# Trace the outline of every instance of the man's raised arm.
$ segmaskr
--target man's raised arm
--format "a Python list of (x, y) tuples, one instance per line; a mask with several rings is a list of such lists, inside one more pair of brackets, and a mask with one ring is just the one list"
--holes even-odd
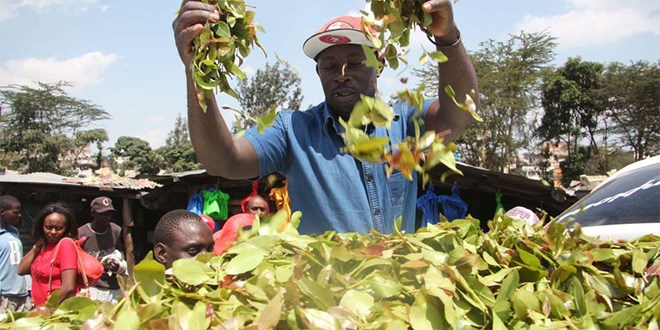
[(208, 108), (205, 114), (200, 107), (190, 67), (193, 57), (193, 53), (191, 45), (194, 38), (202, 32), (204, 23), (219, 21), (219, 15), (214, 5), (202, 3), (198, 1), (187, 0), (183, 2), (177, 17), (172, 24), (175, 36), (176, 45), (181, 59), (185, 66), (187, 90), (188, 122), (191, 141), (198, 159), (210, 174), (232, 179), (252, 178), (258, 175), (259, 169), (258, 161), (255, 150), (246, 139), (233, 137), (219, 110), (214, 96), (206, 99)]
[(474, 90), (476, 94), (473, 97), (478, 106), (478, 90), (476, 74), (470, 59), (460, 39), (460, 34), (453, 17), (452, 5), (450, 0), (429, 0), (424, 5), (424, 9), (432, 14), (433, 21), (429, 28), (435, 37), (433, 41), (436, 45), (437, 49), (443, 52), (449, 60), (438, 65), (439, 75), (438, 93), (439, 101), (433, 104), (428, 110), (425, 116), (425, 129), (441, 132), (447, 129), (451, 130), (450, 134), (445, 136), (445, 142), (453, 141), (458, 138), (469, 124), (473, 121), (470, 114), (456, 106), (453, 101), (444, 91), (445, 86), (450, 85), (456, 93), (457, 102), (464, 102), (465, 95)]

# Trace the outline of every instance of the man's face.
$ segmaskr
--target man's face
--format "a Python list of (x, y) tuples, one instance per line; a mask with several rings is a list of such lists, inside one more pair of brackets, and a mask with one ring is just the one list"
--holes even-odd
[(182, 222), (175, 233), (171, 246), (154, 247), (154, 251), (156, 259), (165, 265), (166, 268), (171, 268), (174, 261), (185, 258), (192, 258), (201, 253), (208, 253), (213, 252), (213, 247), (214, 243), (212, 234), (208, 227), (202, 220), (195, 222)]
[(247, 212), (250, 213), (259, 215), (260, 218), (268, 214), (269, 207), (267, 202), (262, 197), (258, 196), (253, 196), (248, 202), (246, 206)]
[(317, 58), (317, 70), (324, 92), (326, 101), (332, 110), (341, 117), (347, 120), (356, 102), (360, 100), (360, 94), (373, 97), (376, 91), (377, 69), (366, 66), (366, 61), (363, 49), (360, 45), (348, 45), (338, 45), (330, 47), (320, 53)]
[(93, 221), (97, 223), (101, 228), (107, 228), (112, 221), (114, 217), (115, 213), (114, 211), (107, 211), (102, 213), (92, 212)]
[(0, 216), (2, 217), (2, 221), (5, 223), (12, 225), (16, 225), (20, 220), (22, 216), (21, 215), (21, 204), (19, 203), (12, 203), (11, 206), (6, 209), (1, 209), (0, 212)]

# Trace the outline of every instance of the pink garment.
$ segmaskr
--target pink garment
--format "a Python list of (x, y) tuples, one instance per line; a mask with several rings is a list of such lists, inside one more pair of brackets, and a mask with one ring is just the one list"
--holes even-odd
[(220, 255), (228, 249), (230, 243), (236, 242), (238, 234), (239, 228), (252, 225), (254, 219), (254, 215), (250, 213), (239, 213), (226, 220), (221, 230), (213, 234), (214, 242), (214, 255)]
[[(32, 292), (32, 298), (35, 305), (41, 305), (45, 303), (50, 295), (48, 283), (51, 272), (51, 261), (57, 244), (47, 244), (34, 259), (31, 266)], [(53, 291), (61, 287), (61, 272), (70, 269), (77, 269), (77, 257), (76, 248), (71, 240), (63, 240), (52, 268), (52, 285), (51, 287)], [(73, 292), (78, 292), (80, 288), (76, 285)]]

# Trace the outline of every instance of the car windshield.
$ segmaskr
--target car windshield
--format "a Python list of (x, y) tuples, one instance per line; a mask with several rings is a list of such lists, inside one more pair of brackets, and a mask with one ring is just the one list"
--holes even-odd
[(583, 226), (595, 226), (621, 224), (648, 223), (660, 223), (660, 166), (655, 163), (650, 165), (633, 170), (609, 181), (596, 189), (558, 216), (558, 221), (564, 221), (573, 218)]

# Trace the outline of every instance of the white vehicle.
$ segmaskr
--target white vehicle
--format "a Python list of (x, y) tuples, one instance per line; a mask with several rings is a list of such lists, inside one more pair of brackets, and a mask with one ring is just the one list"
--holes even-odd
[(660, 236), (660, 155), (636, 162), (625, 167), (601, 183), (587, 195), (556, 217), (559, 222), (566, 221), (573, 219), (581, 225), (584, 233), (590, 236), (598, 236), (604, 239), (631, 239), (650, 234)]

